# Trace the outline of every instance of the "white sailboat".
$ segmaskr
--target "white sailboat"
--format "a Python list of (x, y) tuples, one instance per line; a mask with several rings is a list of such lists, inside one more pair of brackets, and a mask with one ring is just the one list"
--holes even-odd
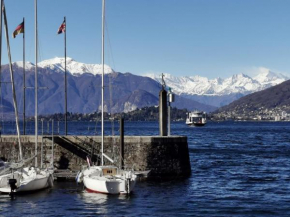
[[(3, 193), (9, 193), (14, 192), (12, 193), (23, 192), (29, 192), (36, 191), (50, 187), (53, 185), (53, 178), (49, 171), (38, 169), (40, 168), (30, 167), (26, 167), (5, 175), (0, 176), (0, 192)], [(10, 186), (12, 185), (11, 180), (15, 180), (15, 187)]]
[(78, 174), (77, 179), (78, 182), (82, 182), (87, 190), (91, 192), (110, 194), (130, 194), (133, 190), (136, 184), (137, 176), (131, 171), (124, 170), (119, 168), (115, 166), (104, 166), (104, 157), (106, 157), (109, 161), (113, 163), (113, 160), (107, 156), (104, 152), (104, 33), (105, 11), (105, 0), (103, 0), (102, 3), (102, 127), (101, 158), (101, 166), (92, 166), (90, 165), (85, 169)]
[[(0, 172), (0, 175), (8, 171), (13, 170), (10, 173), (0, 176), (0, 192), (5, 193), (28, 192), (44, 189), (53, 185), (53, 176), (51, 172), (46, 169), (42, 169), (37, 167), (37, 131), (37, 97), (37, 92), (38, 88), (37, 81), (37, 0), (35, 0), (35, 36), (36, 45), (35, 49), (36, 51), (35, 86), (35, 94), (36, 92), (35, 101), (36, 106), (35, 117), (35, 141), (36, 145), (35, 152), (35, 156), (25, 161), (22, 160), (22, 155), (20, 137), (17, 106), (15, 92), (14, 84), (10, 51), (9, 45), (7, 23), (5, 10), (4, 6), (4, 18), (6, 29), (6, 34), (9, 57), (11, 77), (12, 81), (13, 97), (15, 111), (17, 131), (19, 144), (20, 164), (12, 164), (9, 168), (4, 170)], [(23, 167), (24, 163), (30, 161), (35, 158), (35, 167)], [(1, 7), (2, 9), (3, 0), (1, 0)]]

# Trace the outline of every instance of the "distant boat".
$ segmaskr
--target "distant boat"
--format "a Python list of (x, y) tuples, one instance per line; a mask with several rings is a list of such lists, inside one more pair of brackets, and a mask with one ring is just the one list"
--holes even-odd
[(200, 111), (194, 110), (196, 111), (190, 112), (187, 113), (186, 124), (189, 125), (200, 126), (204, 126), (206, 123), (206, 112)]

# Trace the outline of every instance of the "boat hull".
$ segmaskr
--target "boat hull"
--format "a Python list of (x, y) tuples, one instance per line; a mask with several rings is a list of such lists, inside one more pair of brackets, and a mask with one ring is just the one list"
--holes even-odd
[(106, 194), (130, 194), (133, 190), (135, 186), (137, 180), (137, 176), (130, 171), (120, 170), (113, 166), (93, 166), (87, 169), (86, 169), (77, 176), (78, 181), (83, 183), (86, 189), (90, 192), (94, 192)]
[(92, 192), (108, 194), (119, 194), (119, 184), (121, 184), (117, 181), (113, 181), (109, 182), (105, 180), (98, 180), (88, 177), (84, 177), (84, 184), (86, 188), (87, 189)]
[(49, 182), (50, 177), (48, 176), (41, 176), (43, 177), (38, 177), (35, 179), (30, 181), (26, 184), (22, 184), (17, 190), (17, 192), (34, 191), (40, 190), (43, 189), (50, 187), (50, 180)]
[(83, 182), (86, 189), (90, 192), (108, 194), (127, 194), (132, 192), (135, 186), (136, 182), (136, 180), (124, 180), (120, 179), (112, 180), (105, 180), (107, 179), (102, 180), (88, 177), (84, 177)]
[(187, 125), (192, 126), (198, 126), (199, 127), (207, 125), (204, 123), (186, 123)]
[(8, 184), (8, 180), (14, 177), (17, 181), (16, 186), (17, 184), (17, 188), (18, 189), (14, 190), (14, 193), (38, 191), (52, 186), (53, 184), (53, 179), (52, 175), (48, 173), (42, 174), (38, 174), (33, 177), (28, 177), (22, 178), (19, 174), (15, 173), (16, 174), (9, 174), (1, 177), (0, 180), (0, 192), (3, 193), (9, 193), (11, 192), (11, 188)]

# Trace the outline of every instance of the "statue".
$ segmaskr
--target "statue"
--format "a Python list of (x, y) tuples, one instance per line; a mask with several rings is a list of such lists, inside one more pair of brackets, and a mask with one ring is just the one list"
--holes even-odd
[(162, 72), (161, 79), (162, 90), (165, 90), (166, 86), (166, 84), (164, 78), (165, 76)]

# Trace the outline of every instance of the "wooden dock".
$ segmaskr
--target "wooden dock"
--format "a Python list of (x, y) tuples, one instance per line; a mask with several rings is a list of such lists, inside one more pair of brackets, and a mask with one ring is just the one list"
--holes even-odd
[(54, 174), (54, 178), (57, 179), (68, 179), (70, 180), (75, 179), (78, 172), (79, 171), (67, 169), (57, 169), (59, 170), (55, 170), (53, 176)]

